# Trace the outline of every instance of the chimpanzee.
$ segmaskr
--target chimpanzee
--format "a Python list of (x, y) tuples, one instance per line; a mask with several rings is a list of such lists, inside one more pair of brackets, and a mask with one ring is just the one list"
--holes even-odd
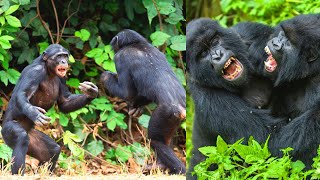
[(38, 159), (40, 165), (51, 160), (52, 163), (49, 167), (49, 171), (53, 171), (60, 152), (60, 146), (48, 136), (34, 128), (35, 125), (40, 126), (47, 125), (50, 118), (45, 115), (46, 111), (50, 108), (57, 102), (59, 108), (62, 112), (67, 113), (81, 108), (87, 104), (98, 95), (98, 89), (92, 82), (86, 82), (80, 83), (79, 89), (85, 94), (74, 95), (69, 92), (64, 78), (68, 69), (68, 61), (69, 53), (63, 46), (56, 44), (52, 44), (44, 52), (22, 71), (21, 75), (14, 89), (4, 117), (3, 127), (1, 133), (7, 145), (13, 149), (13, 156), (12, 174), (18, 174), (19, 170), (24, 174), (26, 154)]
[(109, 72), (104, 72), (101, 77), (101, 81), (108, 92), (113, 95), (119, 97), (128, 101), (131, 107), (138, 108), (151, 102), (155, 103), (158, 105), (152, 114), (149, 124), (148, 131), (148, 136), (151, 140), (151, 146), (155, 151), (158, 158), (158, 162), (168, 168), (172, 174), (185, 173), (185, 166), (177, 157), (169, 146), (172, 137), (181, 123), (186, 118), (186, 94), (184, 89), (172, 70), (165, 57), (159, 50), (151, 45), (148, 41), (135, 31), (127, 29), (120, 32), (113, 38), (110, 44), (116, 53), (114, 58), (116, 66), (117, 74)]
[[(287, 117), (291, 119), (286, 126), (282, 127), (277, 134), (271, 136), (270, 145), (272, 154), (281, 155), (280, 148), (291, 147), (295, 150), (291, 152), (294, 159), (301, 159), (310, 169), (312, 162), (312, 158), (316, 156), (317, 150), (320, 143), (320, 76), (319, 72), (320, 68), (320, 14), (312, 14), (310, 15), (301, 15), (282, 22), (275, 27), (275, 32), (265, 48), (268, 55), (267, 62), (277, 62), (275, 63), (265, 63), (265, 69), (270, 69), (270, 73), (276, 72), (275, 87), (272, 97), (271, 106), (273, 116), (278, 117)], [(277, 64), (276, 68), (273, 64)]]
[[(215, 145), (218, 134), (228, 143), (233, 143), (242, 138), (245, 138), (245, 143), (251, 135), (259, 142), (265, 142), (270, 133), (273, 133), (274, 128), (273, 126), (284, 120), (281, 118), (274, 118), (268, 109), (259, 109), (258, 106), (268, 105), (268, 100), (271, 95), (272, 86), (268, 86), (269, 82), (261, 81), (262, 87), (269, 87), (266, 92), (260, 91), (267, 94), (261, 95), (255, 90), (257, 87), (252, 86), (250, 81), (257, 81), (256, 77), (258, 73), (255, 68), (258, 68), (259, 63), (248, 57), (252, 57), (249, 53), (248, 49), (255, 42), (246, 42), (242, 38), (234, 29), (227, 29), (223, 28), (215, 21), (205, 18), (201, 18), (191, 21), (187, 26), (187, 51), (186, 53), (187, 63), (190, 73), (188, 77), (188, 85), (195, 104), (195, 118), (193, 124), (192, 139), (193, 145), (192, 156), (187, 176), (187, 179), (196, 179), (196, 176), (191, 176), (194, 166), (205, 159), (205, 156), (200, 153), (198, 149), (199, 147)], [(244, 96), (242, 91), (250, 91)], [(263, 73), (259, 73), (262, 77)]]

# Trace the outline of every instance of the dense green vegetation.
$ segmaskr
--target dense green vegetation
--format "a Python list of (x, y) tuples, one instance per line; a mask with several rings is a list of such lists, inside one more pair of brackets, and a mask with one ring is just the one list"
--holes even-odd
[[(68, 74), (67, 84), (73, 93), (80, 93), (78, 87), (80, 82), (87, 81), (97, 82), (101, 73), (105, 70), (115, 71), (113, 59), (114, 54), (109, 43), (112, 37), (123, 29), (133, 29), (140, 33), (165, 54), (172, 68), (185, 87), (185, 64), (183, 60), (181, 51), (185, 51), (185, 18), (183, 14), (183, 0), (126, 0), (122, 1), (112, 0), (99, 0), (93, 1), (85, 0), (51, 1), (29, 0), (0, 0), (0, 119), (5, 112), (12, 90), (18, 79), (23, 68), (29, 64), (52, 43), (59, 43), (68, 49), (72, 55), (69, 60), (71, 65), (71, 69)], [(126, 103), (121, 99), (109, 97), (100, 91), (100, 96), (89, 105), (72, 113), (62, 114), (55, 106), (46, 113), (52, 118), (50, 128), (41, 129), (64, 147), (59, 159), (59, 166), (63, 169), (75, 169), (86, 162), (88, 158), (96, 158), (118, 165), (122, 165), (124, 171), (128, 171), (131, 165), (137, 165), (141, 167), (146, 164), (152, 153), (146, 140), (146, 130), (153, 105), (147, 106), (144, 114), (138, 119), (128, 118)], [(181, 157), (185, 156), (183, 152), (185, 145), (185, 123), (178, 132), (173, 145), (178, 147), (176, 153), (181, 153)], [(11, 149), (6, 146), (0, 138), (0, 159), (9, 162), (11, 155)]]
[[(228, 27), (244, 21), (258, 22), (274, 26), (283, 20), (291, 18), (300, 14), (320, 13), (320, 1), (318, 0), (247, 0), (192, 0), (186, 2), (187, 14), (187, 22), (193, 19), (201, 17), (208, 17), (219, 21), (222, 26)], [(187, 160), (189, 160), (191, 155), (192, 142), (191, 141), (192, 130), (193, 112), (189, 111), (187, 118)], [(189, 96), (187, 99), (187, 105), (190, 110), (193, 106), (192, 100)], [(209, 160), (205, 162), (219, 163), (215, 161)], [(240, 177), (246, 177), (244, 176), (237, 176)], [(303, 176), (299, 176), (300, 178)]]

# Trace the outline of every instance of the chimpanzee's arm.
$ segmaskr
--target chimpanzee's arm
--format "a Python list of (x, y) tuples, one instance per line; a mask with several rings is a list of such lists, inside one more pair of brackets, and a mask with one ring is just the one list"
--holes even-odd
[[(21, 74), (21, 76), (16, 86), (15, 92), (17, 90), (16, 94), (17, 106), (21, 109), (23, 114), (27, 116), (30, 120), (34, 121), (41, 120), (38, 118), (44, 118), (41, 116), (45, 116), (41, 113), (37, 107), (30, 104), (29, 100), (30, 98), (37, 90), (41, 81), (46, 77), (46, 73), (44, 67), (41, 65), (30, 65), (25, 68)], [(14, 98), (16, 97), (11, 97)]]
[(64, 79), (61, 79), (60, 84), (58, 104), (59, 109), (63, 112), (66, 113), (74, 111), (79, 109), (83, 107), (87, 104), (91, 102), (98, 94), (98, 89), (94, 84), (90, 82), (86, 82), (80, 83), (80, 87), (79, 88), (85, 93), (83, 94), (71, 94), (67, 87)]
[(129, 69), (131, 69), (133, 65), (133, 61), (126, 56), (122, 55), (122, 53), (118, 53), (114, 58), (115, 59), (117, 72), (118, 74), (107, 71), (102, 74), (100, 80), (104, 87), (108, 92), (114, 96), (120, 97), (122, 99), (130, 101), (136, 96), (136, 89), (134, 85), (132, 77), (131, 77)]

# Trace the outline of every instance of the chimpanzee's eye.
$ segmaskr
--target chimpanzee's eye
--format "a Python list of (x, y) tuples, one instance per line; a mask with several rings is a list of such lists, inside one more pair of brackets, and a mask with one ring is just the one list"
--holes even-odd
[(58, 55), (57, 58), (60, 59), (61, 57), (61, 55)]

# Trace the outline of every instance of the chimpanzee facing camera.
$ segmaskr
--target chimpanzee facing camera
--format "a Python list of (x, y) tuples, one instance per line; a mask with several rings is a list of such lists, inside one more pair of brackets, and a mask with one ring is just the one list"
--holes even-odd
[(68, 61), (69, 53), (67, 49), (57, 44), (52, 44), (46, 49), (44, 53), (34, 60), (31, 64), (24, 68), (11, 96), (4, 118), (2, 130), (1, 132), (6, 144), (13, 149), (12, 159), (13, 157), (12, 174), (18, 174), (19, 170), (23, 175), (25, 168), (25, 159), (27, 154), (39, 160), (39, 165), (51, 161), (49, 169), (52, 173), (60, 153), (60, 147), (55, 141), (45, 134), (35, 129), (34, 126), (43, 126), (49, 124), (50, 118), (45, 115), (46, 111), (50, 108), (57, 102), (59, 108), (62, 112), (67, 113), (81, 108), (92, 101), (98, 94), (98, 89), (92, 82), (86, 82), (80, 83), (80, 90), (85, 94), (71, 94), (66, 85), (65, 78), (68, 68)]
[(152, 114), (149, 124), (148, 131), (148, 136), (151, 140), (151, 146), (157, 154), (158, 162), (168, 168), (172, 174), (185, 173), (185, 166), (174, 153), (170, 146), (171, 139), (174, 134), (186, 116), (186, 92), (173, 72), (164, 55), (156, 48), (151, 45), (148, 41), (135, 31), (131, 30), (125, 30), (120, 32), (112, 39), (111, 44), (116, 53), (114, 58), (116, 66), (117, 73), (104, 72), (101, 77), (101, 81), (104, 85), (104, 88), (111, 94), (126, 100), (132, 109), (136, 109), (152, 102), (156, 103), (157, 107)]

